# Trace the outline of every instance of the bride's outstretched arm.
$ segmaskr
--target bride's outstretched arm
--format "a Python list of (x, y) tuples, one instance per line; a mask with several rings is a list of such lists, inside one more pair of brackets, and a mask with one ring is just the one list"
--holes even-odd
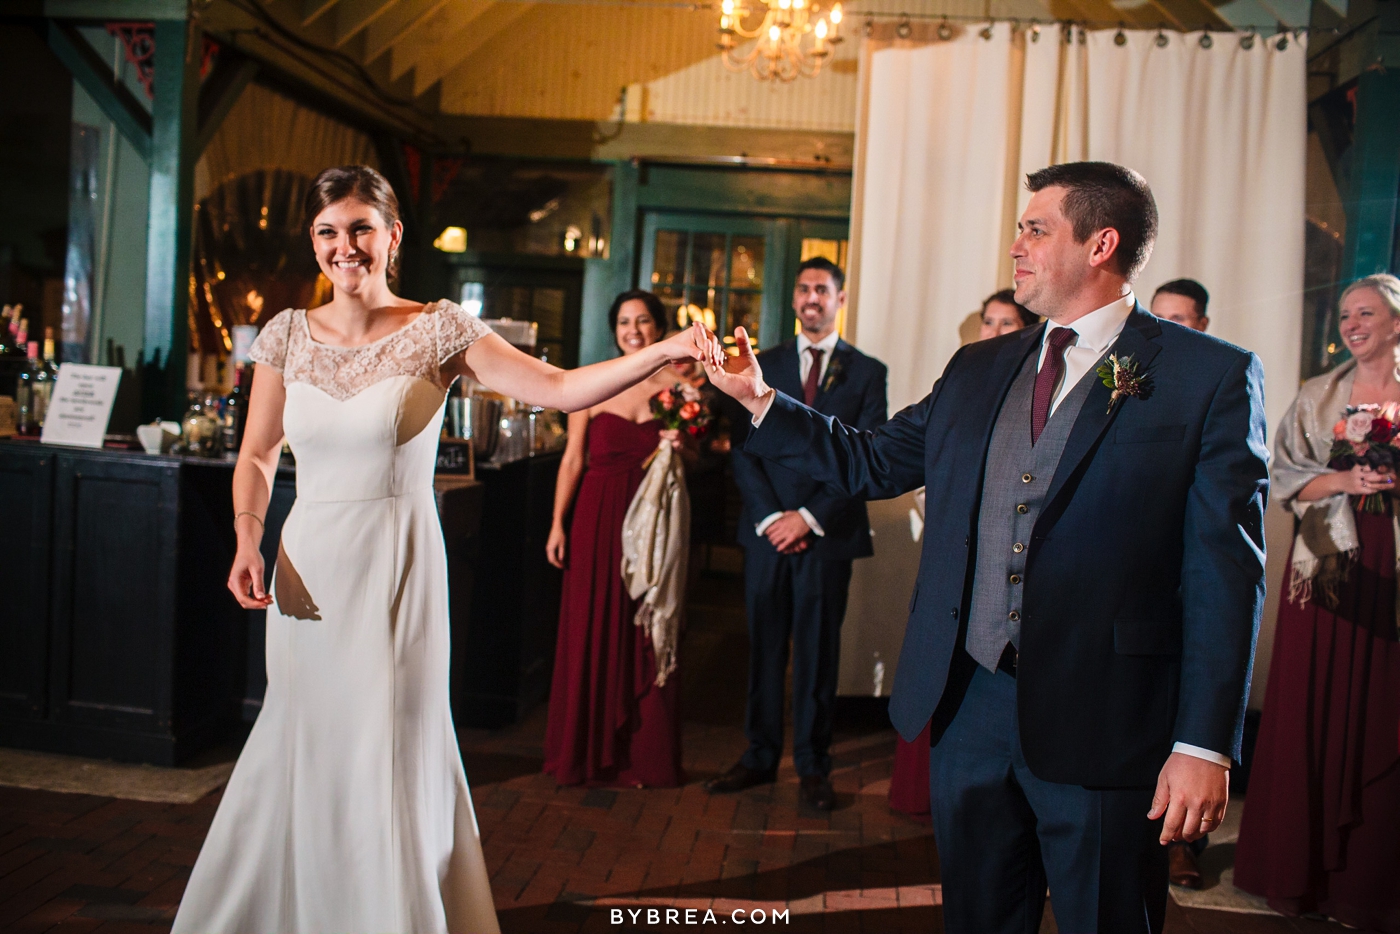
[(474, 343), (445, 367), (454, 370), (454, 375), (470, 376), (494, 391), (531, 404), (573, 412), (591, 407), (648, 378), (669, 363), (696, 359), (707, 360), (713, 344), (696, 336), (697, 324), (662, 341), (652, 344), (633, 354), (571, 370), (562, 370), (519, 351), (495, 334), (487, 335)]
[(227, 584), (242, 607), (250, 609), (264, 609), (273, 601), (265, 587), (265, 569), (260, 547), (264, 530), (263, 526), (284, 437), (282, 416), (286, 395), (281, 373), (266, 364), (259, 363), (255, 366), (253, 388), (243, 439), (233, 477), (234, 523), (237, 543), (235, 558)]

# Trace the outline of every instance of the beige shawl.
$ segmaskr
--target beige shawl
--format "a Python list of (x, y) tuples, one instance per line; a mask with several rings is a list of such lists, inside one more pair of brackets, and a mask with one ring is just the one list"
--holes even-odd
[(657, 669), (656, 684), (663, 687), (675, 667), (689, 550), (690, 506), (681, 460), (669, 442), (663, 441), (654, 454), (640, 486), (624, 518), (622, 533), (622, 574), (630, 595), (642, 601), (635, 618), (635, 624), (648, 630), (653, 647)]
[[(1353, 505), (1348, 494), (1336, 494), (1324, 499), (1302, 502), (1297, 498), (1302, 489), (1316, 477), (1331, 472), (1327, 466), (1333, 441), (1333, 428), (1349, 403), (1355, 377), (1356, 361), (1348, 361), (1334, 370), (1305, 382), (1279, 427), (1271, 471), (1271, 489), (1273, 494), (1297, 519), (1288, 596), (1295, 604), (1312, 599), (1315, 589), (1327, 604), (1335, 601), (1336, 587), (1345, 579), (1359, 548)], [(1396, 524), (1397, 542), (1400, 542), (1400, 523)]]

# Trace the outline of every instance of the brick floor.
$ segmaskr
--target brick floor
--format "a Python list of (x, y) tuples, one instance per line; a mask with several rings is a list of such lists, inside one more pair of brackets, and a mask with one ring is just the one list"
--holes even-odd
[[(693, 603), (683, 651), (684, 741), (689, 783), (681, 789), (629, 790), (560, 788), (540, 773), (544, 710), (508, 731), (462, 731), (461, 739), (501, 924), (507, 934), (587, 934), (597, 932), (676, 930), (687, 921), (733, 922), (735, 911), (760, 930), (937, 934), (942, 930), (937, 852), (929, 827), (890, 811), (885, 801), (895, 739), (874, 705), (843, 704), (832, 777), (839, 809), (826, 815), (802, 806), (790, 761), (783, 764), (776, 784), (733, 796), (709, 797), (699, 783), (731, 765), (744, 747), (740, 731), (746, 639), (738, 582), (712, 576)], [(168, 930), (191, 866), (221, 796), (216, 792), (194, 805), (166, 805), (0, 788), (0, 932), (99, 932), (103, 934), (154, 934)], [(1326, 923), (1180, 908), (1171, 904), (1166, 928), (1170, 934), (1341, 934), (1343, 927)], [(773, 911), (787, 911), (788, 923), (772, 923)], [(1055, 931), (1049, 916), (1041, 931)]]

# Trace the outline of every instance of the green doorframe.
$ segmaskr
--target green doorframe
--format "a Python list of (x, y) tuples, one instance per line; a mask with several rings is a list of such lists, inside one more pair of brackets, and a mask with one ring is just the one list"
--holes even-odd
[[(797, 229), (808, 223), (830, 224), (844, 229), (849, 227), (852, 180), (849, 171), (798, 169), (756, 166), (710, 167), (632, 160), (614, 163), (611, 241), (607, 260), (586, 260), (579, 361), (586, 364), (615, 356), (616, 350), (605, 319), (614, 295), (639, 285), (642, 245), (646, 212), (653, 211), (739, 215), (767, 218), (784, 231), (788, 261), (801, 248)], [(782, 334), (791, 333), (792, 313), (784, 296)], [(786, 293), (787, 284), (777, 291)]]

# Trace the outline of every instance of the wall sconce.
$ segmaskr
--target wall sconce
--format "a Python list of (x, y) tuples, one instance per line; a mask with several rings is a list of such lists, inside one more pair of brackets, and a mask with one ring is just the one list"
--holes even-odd
[(448, 226), (442, 232), (433, 242), (433, 246), (440, 251), (450, 253), (461, 253), (467, 250), (467, 231), (463, 227)]

